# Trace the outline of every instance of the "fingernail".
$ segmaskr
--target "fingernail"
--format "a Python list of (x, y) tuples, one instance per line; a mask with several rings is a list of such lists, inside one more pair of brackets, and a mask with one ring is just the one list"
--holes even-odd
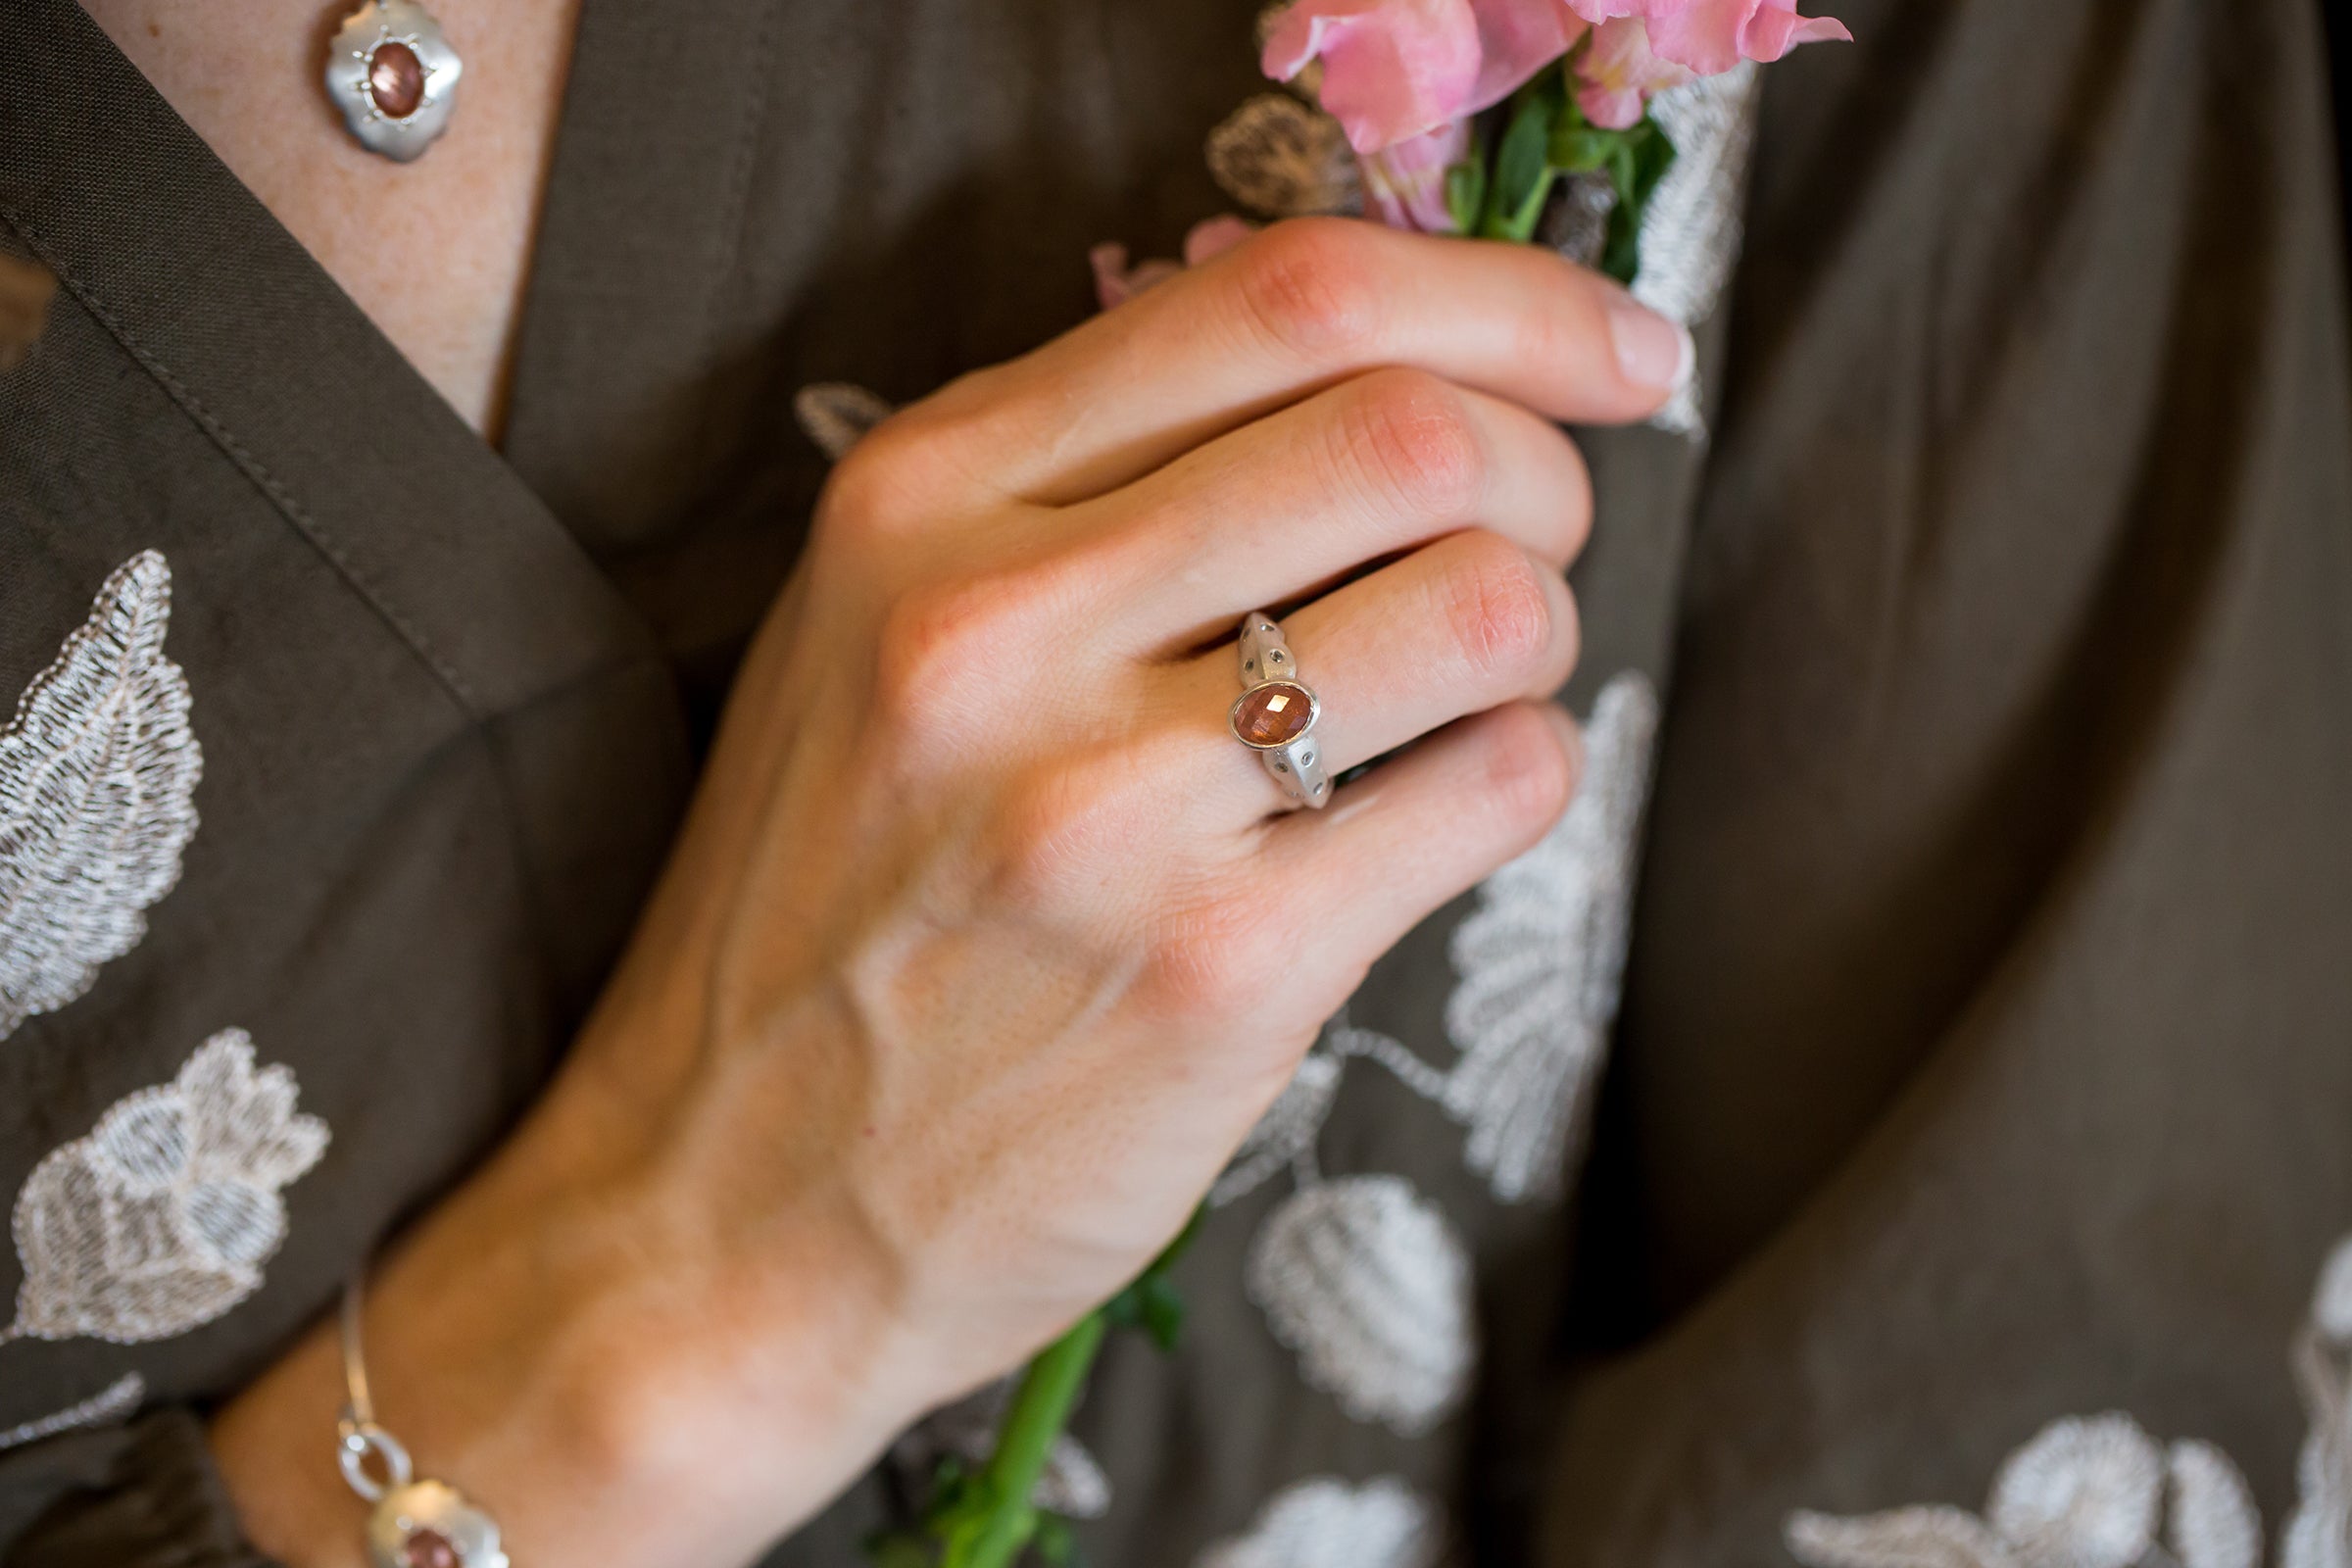
[(1609, 328), (1623, 377), (1635, 386), (1661, 392), (1675, 391), (1683, 385), (1695, 362), (1695, 347), (1687, 328), (1639, 304), (1629, 295), (1613, 298), (1608, 309)]

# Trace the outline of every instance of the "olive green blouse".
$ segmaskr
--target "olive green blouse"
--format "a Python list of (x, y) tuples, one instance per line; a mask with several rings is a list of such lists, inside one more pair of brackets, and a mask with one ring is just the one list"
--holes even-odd
[[(2351, 1556), (2352, 1099), (2352, 397), (2318, 19), (2306, 0), (1840, 0), (1856, 44), (1800, 50), (1690, 166), (1686, 224), (1645, 262), (1702, 330), (1704, 426), (1589, 434), (1601, 514), (1579, 587), (1592, 769), (1563, 826), (1382, 961), (1223, 1179), (1180, 1280), (1193, 1311), (1176, 1352), (1116, 1341), (1050, 1478), (1092, 1561), (1121, 1568), (1436, 1568), (1437, 1563), (1847, 1568), (2346, 1568)], [(550, 1075), (660, 866), (742, 643), (794, 559), (826, 461), (792, 413), (805, 385), (848, 381), (903, 401), (1081, 319), (1095, 241), (1170, 255), (1188, 223), (1225, 208), (1202, 138), (1255, 92), (1252, 0), (586, 0), (530, 284), (504, 451), (475, 437), (69, 0), (0, 3), (0, 261), (15, 280), (0, 366), (0, 1561), (28, 1568), (255, 1568), (204, 1451), (203, 1417), (329, 1306), (354, 1262), (480, 1161)], [(770, 1562), (835, 1568), (908, 1503), (930, 1459), (985, 1442), (986, 1400), (940, 1414)]]

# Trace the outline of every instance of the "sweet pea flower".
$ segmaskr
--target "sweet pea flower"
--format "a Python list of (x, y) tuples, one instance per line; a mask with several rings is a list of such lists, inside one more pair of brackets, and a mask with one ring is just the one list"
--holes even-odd
[(1642, 120), (1649, 96), (1690, 82), (1695, 74), (1688, 68), (1653, 54), (1644, 24), (1639, 18), (1619, 17), (1600, 24), (1574, 62), (1579, 109), (1592, 124), (1611, 129), (1627, 129)]
[(1130, 266), (1128, 247), (1112, 241), (1094, 246), (1088, 253), (1101, 308), (1107, 311), (1184, 270), (1187, 267), (1200, 265), (1236, 246), (1255, 232), (1254, 225), (1230, 213), (1204, 220), (1188, 231), (1183, 248), (1183, 260), (1150, 259)]
[(1468, 155), (1471, 140), (1469, 121), (1455, 120), (1432, 131), (1360, 156), (1366, 203), (1374, 217), (1389, 227), (1446, 235), (1456, 231), (1446, 195), (1446, 172)]
[(1729, 71), (1743, 59), (1772, 63), (1800, 43), (1851, 39), (1849, 30), (1834, 18), (1805, 18), (1796, 14), (1796, 0), (1563, 0), (1584, 21), (1597, 25), (1615, 19), (1639, 19), (1646, 24), (1648, 47), (1658, 56), (1706, 76)]
[(1499, 101), (1567, 50), (1586, 29), (1562, 0), (1296, 0), (1276, 20), (1266, 39), (1260, 65), (1271, 78), (1289, 82), (1314, 61), (1322, 66), (1317, 93), (1322, 108), (1336, 118), (1358, 154), (1371, 154), (1443, 128)]

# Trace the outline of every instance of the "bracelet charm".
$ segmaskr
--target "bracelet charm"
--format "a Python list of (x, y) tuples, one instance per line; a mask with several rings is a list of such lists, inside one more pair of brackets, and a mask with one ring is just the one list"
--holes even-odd
[(348, 1398), (338, 1426), (338, 1465), (350, 1489), (373, 1505), (366, 1529), (366, 1544), (372, 1568), (511, 1568), (496, 1521), (455, 1488), (436, 1479), (416, 1479), (408, 1448), (375, 1421), (360, 1343), (361, 1285), (356, 1277), (346, 1290), (341, 1320)]

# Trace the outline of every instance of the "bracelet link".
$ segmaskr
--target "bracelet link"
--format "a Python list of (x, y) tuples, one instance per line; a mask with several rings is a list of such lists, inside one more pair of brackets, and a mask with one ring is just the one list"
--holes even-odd
[[(338, 1423), (337, 1465), (350, 1488), (372, 1506), (366, 1529), (365, 1542), (373, 1568), (511, 1568), (496, 1521), (455, 1488), (439, 1480), (415, 1480), (413, 1461), (405, 1446), (375, 1420), (359, 1332), (364, 1282), (357, 1273), (346, 1287), (342, 1311), (342, 1346), (348, 1399)], [(369, 1465), (380, 1465), (381, 1477)]]

